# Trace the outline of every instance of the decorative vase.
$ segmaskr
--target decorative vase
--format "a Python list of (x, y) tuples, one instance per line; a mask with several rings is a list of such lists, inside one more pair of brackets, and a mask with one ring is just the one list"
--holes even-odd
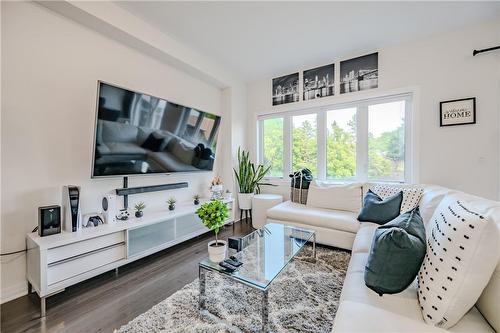
[(143, 211), (136, 211), (135, 213), (135, 217), (140, 218), (143, 216)]
[(194, 201), (194, 205), (199, 205), (200, 202), (199, 199), (195, 199)]
[(223, 199), (224, 191), (224, 185), (212, 185), (210, 191), (211, 189), (211, 200), (219, 200)]
[(242, 210), (250, 210), (252, 207), (252, 199), (254, 195), (254, 193), (238, 193), (238, 198), (239, 208)]
[(216, 246), (216, 242), (215, 240), (208, 243), (208, 248), (209, 258), (212, 262), (217, 263), (218, 263), (226, 259), (227, 247), (227, 242), (222, 240), (218, 240), (217, 243), (220, 246)]
[(170, 204), (168, 207), (169, 210), (171, 211), (175, 210), (175, 205), (174, 204)]

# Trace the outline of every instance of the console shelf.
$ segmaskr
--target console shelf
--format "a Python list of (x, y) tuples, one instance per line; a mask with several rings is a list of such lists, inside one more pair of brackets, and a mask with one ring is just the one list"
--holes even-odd
[[(190, 203), (182, 203), (177, 205), (174, 211), (163, 209), (155, 211), (146, 211), (143, 218), (130, 218), (126, 221), (119, 221), (112, 224), (106, 224), (93, 228), (83, 229), (76, 232), (63, 232), (59, 234), (44, 237), (40, 237), (37, 233), (29, 233), (26, 240), (28, 249), (27, 258), (27, 276), (29, 291), (33, 288), (41, 298), (41, 315), (45, 317), (45, 298), (64, 290), (67, 287), (92, 277), (117, 268), (133, 261), (180, 243), (209, 231), (201, 222), (195, 212), (198, 207)], [(234, 202), (231, 198), (224, 200), (230, 210), (230, 216), (225, 224), (233, 223)]]

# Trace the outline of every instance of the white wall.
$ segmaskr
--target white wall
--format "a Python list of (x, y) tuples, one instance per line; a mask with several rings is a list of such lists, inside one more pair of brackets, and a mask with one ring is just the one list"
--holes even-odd
[[(227, 131), (231, 128), (224, 123), (230, 121), (231, 108), (223, 108), (223, 97), (221, 89), (198, 79), (100, 34), (36, 4), (24, 2), (2, 2), (2, 108), (1, 121), (2, 177), (1, 253), (24, 249), (25, 234), (37, 225), (37, 206), (60, 203), (61, 186), (65, 184), (77, 184), (82, 186), (82, 209), (84, 213), (98, 211), (102, 194), (121, 186), (121, 179), (105, 180), (90, 180), (90, 174), (97, 80), (103, 80), (217, 114), (223, 114), (222, 128)], [(172, 194), (181, 201), (188, 200), (196, 193), (206, 194), (212, 173), (192, 175), (135, 177), (129, 180), (129, 186), (189, 181), (189, 188), (170, 192), (159, 192), (141, 196), (130, 196), (130, 204), (144, 199), (149, 208), (162, 205)], [(25, 271), (25, 256), (21, 254), (2, 258), (1, 287), (2, 302), (20, 295), (26, 292)], [(232, 157), (219, 155), (216, 172), (222, 171), (220, 160), (230, 161)], [(220, 141), (232, 133), (226, 132), (219, 136)]]
[[(305, 102), (299, 102), (275, 107), (271, 107), (271, 98), (270, 77), (247, 84), (248, 118), (253, 127), (249, 132), (248, 142), (255, 154), (256, 118), (258, 114), (265, 114), (330, 104), (398, 91), (416, 91), (416, 104), (414, 130), (416, 131), (416, 180), (423, 183), (432, 183), (458, 189), (489, 198), (499, 199), (499, 148), (500, 76), (497, 69), (500, 64), (500, 53), (492, 52), (473, 57), (472, 50), (500, 45), (500, 20), (437, 35), (424, 39), (378, 50), (379, 54), (379, 88), (364, 92), (354, 93)], [(476, 96), (477, 100), (477, 124), (439, 128), (439, 101)], [(320, 64), (298, 64), (296, 70), (308, 69)], [(355, 56), (362, 54), (353, 54), (341, 59), (331, 59), (337, 62)], [(271, 191), (287, 191), (275, 188)]]

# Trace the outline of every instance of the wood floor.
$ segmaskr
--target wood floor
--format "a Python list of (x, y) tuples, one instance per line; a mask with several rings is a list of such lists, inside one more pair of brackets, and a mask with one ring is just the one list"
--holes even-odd
[[(27, 295), (1, 305), (1, 333), (20, 332), (69, 332), (73, 333), (88, 332), (111, 332), (149, 309), (153, 306), (171, 295), (198, 276), (198, 262), (207, 256), (207, 241), (213, 238), (212, 234), (206, 234), (194, 239), (127, 265), (120, 268), (118, 276), (111, 272), (106, 273), (71, 287), (62, 292), (47, 299), (47, 316), (43, 320), (39, 316), (39, 300), (36, 294)], [(251, 223), (243, 221), (235, 223), (234, 235), (243, 235), (252, 231)], [(221, 237), (225, 239), (233, 234), (233, 226), (227, 226), (221, 233)]]

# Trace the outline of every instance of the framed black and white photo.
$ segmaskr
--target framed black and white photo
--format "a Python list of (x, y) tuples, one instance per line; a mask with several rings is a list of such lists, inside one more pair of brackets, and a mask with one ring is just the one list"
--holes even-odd
[(351, 92), (361, 91), (376, 88), (378, 87), (378, 53), (375, 53), (367, 55), (340, 62), (340, 94)]
[(272, 79), (272, 106), (279, 105), (299, 101), (299, 72), (292, 74)]
[(304, 86), (303, 99), (304, 101), (334, 95), (334, 74), (335, 68), (334, 64), (329, 64), (331, 65), (327, 65), (304, 71), (303, 74), (303, 88)]
[(470, 124), (476, 124), (476, 114), (475, 107), (476, 101), (475, 97), (473, 98), (467, 98), (440, 102), (440, 126), (450, 126)]

